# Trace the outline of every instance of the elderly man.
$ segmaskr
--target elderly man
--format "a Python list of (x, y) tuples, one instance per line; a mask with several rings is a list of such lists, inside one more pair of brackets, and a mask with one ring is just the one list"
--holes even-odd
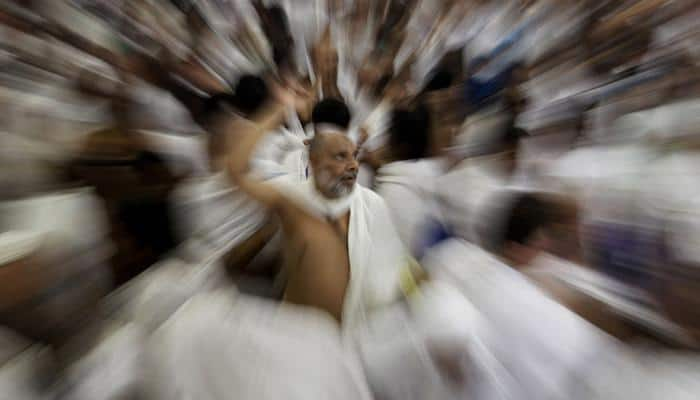
[[(231, 293), (216, 293), (198, 296), (185, 305), (156, 335), (152, 347), (155, 396), (159, 398), (225, 398), (233, 392), (242, 394), (241, 398), (333, 398), (362, 399), (370, 396), (356, 353), (342, 338), (354, 339), (356, 332), (367, 326), (373, 311), (400, 298), (400, 273), (407, 264), (407, 254), (393, 226), (388, 209), (378, 195), (356, 184), (357, 165), (355, 144), (346, 136), (341, 127), (325, 124), (318, 126), (309, 146), (310, 178), (305, 183), (295, 180), (263, 181), (247, 173), (250, 161), (260, 140), (281, 123), (292, 97), (291, 93), (283, 92), (279, 98), (283, 100), (259, 112), (253, 122), (234, 116), (220, 126), (236, 144), (231, 146), (228, 175), (236, 186), (278, 217), (282, 229), (284, 271), (286, 282), (282, 304)], [(182, 361), (191, 366), (200, 365), (231, 373), (183, 374)], [(179, 381), (177, 386), (157, 384), (166, 381)]]
[(358, 169), (357, 148), (341, 129), (327, 126), (317, 131), (309, 146), (309, 159), (312, 173), (309, 181), (302, 185), (281, 185), (277, 187), (259, 181), (245, 174), (249, 158), (256, 144), (269, 127), (277, 124), (284, 108), (277, 105), (268, 110), (261, 123), (257, 126), (238, 120), (229, 129), (241, 129), (239, 143), (232, 153), (229, 171), (232, 179), (240, 188), (279, 216), (285, 234), (286, 266), (289, 276), (285, 298), (288, 302), (316, 307), (328, 312), (345, 326), (350, 327), (364, 320), (369, 307), (390, 302), (398, 296), (398, 274), (406, 254), (393, 226), (387, 209), (380, 197), (368, 190), (355, 184)]

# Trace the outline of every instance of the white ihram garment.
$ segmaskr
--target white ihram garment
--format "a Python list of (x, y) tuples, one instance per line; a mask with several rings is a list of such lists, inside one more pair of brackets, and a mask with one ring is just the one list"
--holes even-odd
[(349, 196), (338, 200), (326, 200), (315, 189), (313, 181), (300, 184), (293, 182), (278, 182), (278, 188), (289, 198), (320, 218), (339, 216), (350, 210), (348, 240), (351, 275), (344, 304), (342, 328), (330, 316), (316, 309), (286, 304), (281, 305), (228, 291), (203, 294), (194, 297), (157, 331), (152, 343), (150, 388), (155, 399), (223, 399), (232, 397), (246, 399), (371, 399), (353, 345), (354, 333), (362, 330), (367, 324), (370, 313), (400, 296), (399, 272), (404, 263), (405, 252), (391, 222), (388, 210), (380, 197), (367, 189), (357, 186)]
[(149, 347), (152, 366), (148, 370), (149, 398), (174, 400), (197, 399), (280, 399), (305, 400), (346, 399), (371, 399), (359, 363), (343, 343), (339, 328), (329, 315), (315, 309), (285, 304), (280, 305), (267, 301), (228, 292), (215, 292), (194, 297), (156, 332)]
[(414, 256), (418, 256), (431, 221), (440, 219), (439, 211), (435, 201), (436, 181), (441, 175), (443, 170), (440, 160), (428, 159), (422, 160), (394, 162), (385, 165), (378, 170), (376, 178), (376, 191), (386, 202), (391, 213), (398, 232), (405, 245), (409, 248)]
[(556, 302), (532, 283), (527, 278), (484, 251), (463, 241), (451, 240), (435, 248), (426, 259), (426, 264), (436, 280), (449, 282), (459, 287), (468, 299), (482, 314), (489, 327), (484, 337), (479, 338), (501, 367), (496, 380), (513, 399), (569, 399), (590, 391), (591, 370), (604, 363), (618, 348), (618, 343), (597, 328)]

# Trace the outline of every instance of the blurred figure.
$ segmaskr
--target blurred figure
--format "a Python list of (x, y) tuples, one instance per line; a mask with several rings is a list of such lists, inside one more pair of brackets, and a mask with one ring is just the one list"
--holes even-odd
[(385, 162), (378, 170), (375, 178), (377, 193), (384, 198), (392, 214), (400, 236), (404, 243), (411, 251), (414, 257), (420, 258), (425, 246), (429, 241), (427, 237), (434, 224), (438, 224), (441, 219), (440, 211), (434, 201), (436, 190), (434, 186), (436, 179), (444, 173), (446, 161), (439, 158), (430, 158), (428, 152), (432, 139), (433, 128), (430, 114), (425, 106), (419, 106), (414, 110), (394, 110), (389, 145)]
[[(292, 0), (104, 1), (4, 2), (0, 9), (0, 137), (3, 168), (0, 211), (0, 392), (9, 398), (221, 398), (542, 399), (696, 399), (700, 372), (696, 222), (698, 79), (698, 1), (614, 1)], [(106, 130), (102, 100), (111, 107)]]
[[(183, 181), (174, 194), (172, 212), (174, 217), (179, 218), (180, 232), (184, 245), (180, 250), (181, 256), (195, 264), (214, 259), (221, 261), (225, 270), (234, 271), (247, 267), (250, 262), (270, 240), (275, 231), (275, 225), (263, 210), (238, 188), (230, 184), (227, 171), (228, 151), (236, 140), (234, 134), (226, 130), (229, 119), (251, 117), (260, 111), (269, 98), (268, 86), (261, 77), (246, 74), (238, 81), (234, 94), (220, 94), (212, 96), (206, 103), (207, 108), (204, 125), (209, 133), (207, 144), (210, 172), (208, 176), (194, 178)], [(266, 179), (274, 179), (282, 168), (275, 163), (267, 164), (260, 161), (255, 168)]]
[[(0, 220), (2, 224), (0, 247), (3, 276), (0, 291), (0, 325), (24, 338), (24, 346), (7, 348), (13, 342), (3, 342), (3, 351), (14, 353), (14, 358), (4, 360), (0, 370), (0, 389), (4, 395), (20, 398), (114, 399), (134, 396), (138, 390), (139, 363), (138, 359), (141, 349), (141, 336), (137, 329), (108, 320), (101, 307), (102, 299), (113, 287), (109, 261), (113, 252), (109, 241), (107, 220), (100, 202), (89, 189), (83, 188), (54, 193), (26, 193), (23, 197), (0, 203)], [(119, 353), (117, 359), (109, 357)]]
[[(580, 393), (586, 393), (587, 373), (594, 361), (616, 350), (616, 342), (578, 315), (580, 313), (594, 321), (602, 320), (603, 306), (594, 307), (596, 302), (584, 301), (585, 297), (567, 289), (557, 291), (548, 286), (541, 290), (528, 277), (536, 272), (529, 270), (544, 261), (541, 257), (551, 251), (562, 249), (561, 234), (559, 230), (555, 237), (545, 236), (545, 230), (558, 227), (542, 220), (543, 215), (532, 216), (534, 196), (516, 196), (515, 204), (505, 212), (505, 226), (494, 235), (498, 240), (495, 256), (459, 240), (451, 240), (440, 245), (427, 255), (426, 267), (437, 281), (446, 281), (457, 285), (486, 321), (486, 326), (476, 332), (496, 364), (496, 368), (491, 367), (492, 381), (479, 382), (481, 396), (521, 397), (574, 398)], [(490, 364), (488, 357), (475, 361), (480, 368), (487, 368)], [(550, 213), (551, 207), (536, 208), (543, 213)], [(503, 293), (508, 293), (505, 303)], [(509, 268), (516, 268), (522, 275)], [(567, 269), (564, 262), (560, 268)], [(548, 243), (541, 247), (538, 243)]]
[[(304, 234), (312, 235), (308, 239), (316, 244), (322, 236), (329, 242), (322, 246), (324, 255), (302, 257), (299, 264), (291, 263), (287, 268), (291, 274), (285, 297), (289, 302), (313, 305), (326, 310), (337, 319), (350, 326), (358, 322), (357, 310), (367, 307), (367, 299), (363, 299), (358, 285), (371, 284), (387, 285), (384, 290), (392, 288), (391, 276), (402, 264), (402, 247), (395, 236), (392, 224), (388, 222), (375, 233), (383, 238), (384, 267), (379, 267), (386, 281), (361, 283), (348, 279), (349, 268), (369, 268), (355, 264), (360, 253), (352, 251), (348, 255), (345, 242), (352, 243), (356, 240), (358, 246), (370, 246), (372, 239), (366, 235), (355, 237), (353, 233), (354, 229), (368, 229), (355, 224), (366, 224), (373, 218), (375, 230), (380, 228), (376, 223), (377, 219), (389, 218), (382, 200), (367, 189), (355, 186), (357, 172), (356, 147), (345, 135), (341, 127), (319, 123), (309, 145), (311, 180), (288, 194), (282, 194), (272, 186), (264, 185), (244, 176), (245, 166), (251, 150), (269, 125), (277, 125), (283, 108), (277, 104), (274, 109), (269, 110), (258, 133), (241, 133), (241, 143), (231, 157), (231, 175), (241, 188), (266, 206), (281, 214), (283, 229), (293, 236)], [(316, 260), (306, 267), (315, 271), (323, 265), (337, 265), (337, 269), (324, 272), (326, 277), (315, 283), (305, 281), (297, 273), (307, 260)], [(291, 242), (287, 239), (289, 255), (286, 261), (291, 262), (303, 247), (304, 253), (315, 251), (306, 244)], [(347, 284), (350, 304), (343, 304)], [(317, 290), (311, 290), (305, 285), (320, 285)], [(295, 214), (294, 219), (286, 214), (287, 208)], [(375, 293), (381, 296), (391, 296), (391, 289), (382, 294)], [(319, 216), (325, 223), (317, 224)], [(365, 275), (358, 271), (357, 278)], [(309, 298), (308, 293), (317, 293)], [(338, 238), (344, 239), (335, 244)]]
[(334, 125), (343, 129), (347, 130), (350, 125), (351, 116), (350, 111), (346, 104), (337, 98), (328, 97), (315, 104), (311, 116), (311, 122), (316, 126), (320, 126), (323, 124)]
[(132, 278), (175, 247), (177, 240), (174, 234), (174, 226), (168, 214), (168, 196), (181, 177), (172, 172), (164, 159), (151, 149), (143, 135), (130, 123), (126, 93), (122, 90), (112, 96), (112, 107), (113, 127), (88, 136), (77, 158), (71, 165), (71, 177), (96, 188), (97, 194), (102, 198), (109, 217), (111, 236), (117, 248), (113, 265), (116, 285), (120, 285)]
[[(487, 219), (483, 219), (484, 213), (494, 212), (489, 206), (490, 196), (505, 188), (516, 188), (520, 186), (516, 180), (515, 176), (520, 139), (526, 135), (523, 130), (512, 126), (504, 116), (488, 116), (481, 120), (467, 121), (468, 127), (467, 136), (463, 138), (469, 145), (451, 147), (451, 155), (461, 162), (454, 166), (443, 176), (439, 178), (439, 199), (444, 210), (447, 222), (454, 234), (476, 244), (480, 244), (483, 237), (482, 231), (490, 225)], [(464, 157), (459, 154), (465, 151), (474, 153), (475, 157)]]
[[(308, 182), (281, 183), (280, 187), (246, 175), (252, 152), (262, 136), (281, 122), (286, 109), (286, 104), (274, 103), (258, 115), (258, 124), (238, 119), (227, 119), (222, 132), (238, 137), (238, 145), (232, 148), (229, 170), (233, 183), (279, 217), (284, 235), (284, 259), (287, 278), (283, 302), (300, 306), (283, 305), (279, 310), (276, 305), (225, 295), (214, 303), (200, 300), (177, 316), (172, 326), (165, 329), (161, 357), (187, 357), (190, 368), (204, 361), (200, 356), (207, 354), (207, 363), (226, 365), (225, 371), (236, 370), (236, 380), (215, 373), (198, 380), (177, 378), (183, 386), (178, 395), (189, 396), (220, 389), (216, 396), (226, 396), (233, 390), (243, 394), (275, 398), (284, 393), (298, 393), (299, 398), (326, 398), (332, 393), (337, 398), (369, 398), (363, 382), (357, 382), (356, 362), (337, 341), (342, 333), (362, 328), (372, 309), (399, 297), (398, 272), (405, 264), (405, 253), (381, 197), (355, 184), (357, 171), (356, 148), (339, 126), (323, 124), (315, 125), (315, 133), (309, 148), (312, 177)], [(233, 350), (251, 339), (255, 338), (255, 348), (265, 349), (250, 359), (244, 370)], [(222, 312), (239, 315), (236, 327), (202, 322), (201, 317), (218, 315)], [(264, 366), (273, 368), (281, 373), (262, 372), (270, 378), (263, 382), (251, 378)], [(163, 362), (158, 370), (170, 377), (182, 375)], [(295, 382), (275, 382), (281, 376), (285, 376), (295, 370)], [(313, 362), (301, 374), (297, 364), (301, 359)], [(198, 332), (202, 327), (211, 333), (204, 342)], [(329, 376), (319, 388), (317, 377), (320, 372)], [(217, 349), (216, 361), (205, 348)], [(231, 328), (241, 333), (240, 340), (231, 335)], [(255, 333), (262, 329), (272, 335), (259, 336)], [(319, 339), (298, 336), (303, 331)], [(169, 394), (162, 398), (174, 395), (163, 386), (159, 390)], [(290, 94), (282, 92), (280, 98), (289, 99)], [(286, 342), (296, 337), (294, 346)], [(328, 343), (321, 351), (318, 343)]]

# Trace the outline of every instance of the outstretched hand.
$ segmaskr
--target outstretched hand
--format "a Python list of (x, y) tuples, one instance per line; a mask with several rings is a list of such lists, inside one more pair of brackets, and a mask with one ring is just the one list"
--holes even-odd
[(270, 86), (273, 97), (279, 104), (290, 108), (294, 108), (297, 112), (301, 112), (307, 109), (314, 100), (313, 91), (305, 85), (301, 83), (295, 78), (283, 78), (281, 82), (272, 82)]

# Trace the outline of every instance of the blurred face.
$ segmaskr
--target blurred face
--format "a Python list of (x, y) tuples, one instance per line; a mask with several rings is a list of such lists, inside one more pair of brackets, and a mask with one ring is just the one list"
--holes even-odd
[(312, 150), (310, 157), (311, 164), (317, 189), (327, 198), (340, 198), (348, 195), (352, 190), (355, 184), (358, 171), (357, 148), (353, 142), (343, 134), (339, 133), (322, 133), (323, 137), (314, 139), (319, 140)]

